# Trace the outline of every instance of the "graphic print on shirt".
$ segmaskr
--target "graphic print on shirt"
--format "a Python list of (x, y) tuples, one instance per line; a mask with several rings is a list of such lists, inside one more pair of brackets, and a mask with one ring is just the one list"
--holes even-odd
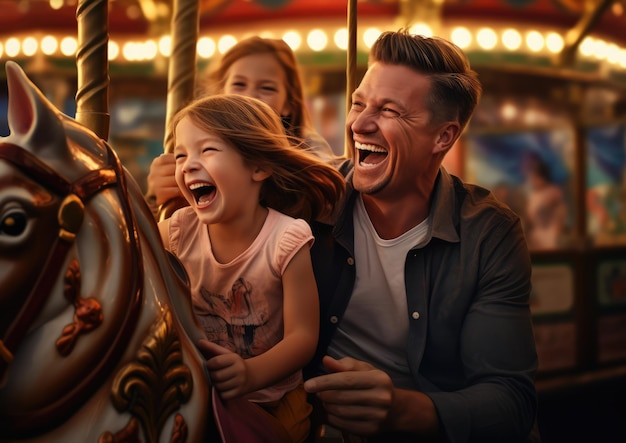
[(230, 293), (226, 295), (212, 293), (204, 288), (200, 290), (201, 296), (206, 302), (210, 312), (196, 312), (202, 326), (209, 340), (235, 352), (244, 358), (255, 356), (269, 349), (271, 345), (262, 332), (262, 328), (268, 321), (269, 310), (267, 301), (263, 295), (254, 293), (252, 285), (241, 276), (233, 284)]

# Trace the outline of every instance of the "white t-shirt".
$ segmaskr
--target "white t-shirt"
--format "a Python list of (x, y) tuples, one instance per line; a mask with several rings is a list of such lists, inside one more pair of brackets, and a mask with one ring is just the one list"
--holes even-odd
[(327, 352), (334, 358), (348, 356), (365, 361), (386, 372), (392, 379), (396, 388), (415, 389), (406, 358), (406, 352), (409, 323), (404, 274), (406, 258), (409, 250), (423, 246), (430, 223), (430, 217), (397, 238), (387, 240), (380, 238), (370, 220), (360, 195), (355, 204), (354, 217), (354, 232), (356, 279), (352, 296), (342, 319)]

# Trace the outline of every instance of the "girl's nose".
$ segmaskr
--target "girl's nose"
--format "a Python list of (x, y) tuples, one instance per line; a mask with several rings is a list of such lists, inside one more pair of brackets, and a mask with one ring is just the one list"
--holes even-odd
[(249, 97), (255, 98), (260, 100), (262, 95), (260, 90), (259, 89), (255, 89), (251, 88), (246, 91), (246, 95), (251, 96)]
[(236, 94), (243, 96), (255, 98), (259, 98), (256, 89), (250, 86), (246, 85), (245, 87), (241, 88), (241, 87), (237, 90)]
[(183, 164), (182, 170), (186, 173), (197, 170), (199, 167), (199, 163), (197, 157), (193, 156), (187, 156)]

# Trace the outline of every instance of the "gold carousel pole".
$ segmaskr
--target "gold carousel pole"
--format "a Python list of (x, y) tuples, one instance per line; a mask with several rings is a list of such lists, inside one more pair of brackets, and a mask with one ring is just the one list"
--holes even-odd
[[(164, 153), (172, 153), (174, 140), (169, 128), (172, 117), (194, 97), (196, 62), (196, 49), (198, 34), (198, 0), (173, 0), (173, 12), (171, 24), (171, 32), (172, 50), (169, 61), (168, 80), (168, 87), (166, 109), (164, 148)], [(168, 217), (177, 209), (186, 203), (181, 199), (168, 201), (159, 208), (158, 220), (162, 220)]]
[(91, 130), (102, 139), (107, 140), (109, 133), (110, 117), (108, 111), (108, 90), (109, 86), (108, 65), (108, 0), (79, 0), (76, 14), (78, 34), (78, 46), (76, 58), (77, 76), (76, 111), (76, 120)]
[(196, 48), (198, 32), (198, 0), (174, 0), (171, 27), (172, 52), (169, 61), (167, 102), (166, 107), (166, 130), (164, 142), (164, 153), (173, 153), (173, 138), (167, 127), (173, 116), (193, 98), (195, 85), (196, 57)]
[[(357, 0), (348, 0), (347, 20), (348, 34), (347, 60), (346, 79), (346, 114), (348, 113), (351, 107), (351, 97), (356, 87), (357, 48)], [(352, 154), (349, 148), (350, 142), (348, 138), (348, 132), (346, 129), (346, 135), (344, 147), (344, 155), (350, 158)]]

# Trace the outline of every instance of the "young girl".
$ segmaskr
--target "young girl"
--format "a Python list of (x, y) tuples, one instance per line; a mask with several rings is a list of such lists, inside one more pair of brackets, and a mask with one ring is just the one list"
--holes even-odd
[(308, 435), (310, 410), (302, 384), (301, 368), (312, 358), (317, 343), (319, 320), (318, 296), (309, 251), (313, 238), (307, 220), (329, 217), (344, 190), (344, 179), (335, 169), (305, 151), (293, 149), (281, 128), (281, 120), (272, 109), (257, 99), (235, 95), (215, 95), (198, 100), (181, 110), (172, 121), (176, 164), (175, 179), (190, 206), (177, 210), (170, 218), (158, 223), (164, 245), (179, 257), (189, 274), (194, 310), (210, 341), (201, 344), (205, 355), (214, 355), (207, 362), (211, 380), (223, 400), (243, 396), (259, 404), (279, 419), (294, 441), (303, 441)]
[(295, 54), (288, 44), (281, 39), (262, 38), (254, 36), (240, 41), (224, 54), (214, 70), (206, 78), (201, 94), (231, 93), (255, 97), (266, 103), (280, 115), (287, 135), (295, 137), (298, 147), (310, 149), (319, 157), (326, 161), (333, 161), (335, 156), (327, 142), (315, 130), (305, 102), (302, 82)]
[[(198, 96), (226, 93), (230, 93), (255, 97), (266, 103), (281, 117), (283, 124), (281, 130), (291, 136), (296, 146), (310, 150), (323, 160), (333, 164), (338, 161), (330, 146), (314, 129), (310, 115), (306, 107), (301, 79), (295, 54), (284, 40), (263, 38), (255, 36), (242, 40), (225, 53), (219, 61), (216, 68), (210, 72)], [(174, 157), (170, 154), (164, 154), (153, 159), (148, 177), (148, 191), (146, 197), (156, 213), (157, 207), (180, 196), (174, 177)]]

